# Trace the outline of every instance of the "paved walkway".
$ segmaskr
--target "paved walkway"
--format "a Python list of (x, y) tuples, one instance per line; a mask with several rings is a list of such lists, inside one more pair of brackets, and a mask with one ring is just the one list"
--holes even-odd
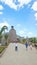
[(15, 51), (15, 44), (10, 43), (5, 52), (2, 56), (1, 58), (0, 56), (0, 65), (37, 65), (37, 49), (36, 51), (34, 47), (31, 51), (28, 46), (28, 51), (26, 51), (26, 49), (24, 45), (20, 44), (18, 44), (18, 51)]

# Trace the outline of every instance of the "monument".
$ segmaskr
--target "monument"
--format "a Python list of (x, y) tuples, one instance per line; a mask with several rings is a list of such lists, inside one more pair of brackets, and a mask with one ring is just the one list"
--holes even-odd
[(11, 28), (9, 32), (8, 41), (8, 43), (17, 42), (17, 38), (16, 31), (14, 28), (14, 26), (11, 26)]

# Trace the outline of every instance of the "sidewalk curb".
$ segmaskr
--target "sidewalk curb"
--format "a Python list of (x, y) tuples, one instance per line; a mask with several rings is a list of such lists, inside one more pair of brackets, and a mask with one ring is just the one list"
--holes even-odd
[(6, 50), (6, 47), (2, 52), (1, 54), (0, 52), (0, 57), (3, 55)]

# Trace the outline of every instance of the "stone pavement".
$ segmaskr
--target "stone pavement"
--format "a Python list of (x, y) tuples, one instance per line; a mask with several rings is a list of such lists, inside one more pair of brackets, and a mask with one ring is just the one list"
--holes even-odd
[(10, 43), (8, 47), (7, 47), (5, 52), (2, 56), (1, 58), (0, 56), (0, 65), (37, 65), (37, 51), (34, 47), (31, 51), (29, 47), (28, 48), (27, 52), (25, 46), (26, 45), (18, 44), (18, 51), (15, 51), (15, 44), (11, 43)]

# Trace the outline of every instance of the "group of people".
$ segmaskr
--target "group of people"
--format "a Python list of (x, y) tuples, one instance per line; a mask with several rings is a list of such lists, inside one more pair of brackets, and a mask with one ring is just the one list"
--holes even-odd
[[(19, 44), (15, 43), (15, 51), (19, 50), (18, 49), (18, 45)], [(26, 50), (28, 50), (28, 46), (29, 46), (27, 42), (25, 44)], [(32, 45), (30, 45), (30, 49), (32, 50)]]
[[(32, 44), (29, 45), (27, 41), (25, 44), (26, 50), (28, 50), (28, 45), (32, 51)], [(19, 44), (15, 43), (15, 51), (19, 50), (18, 49), (18, 45)], [(36, 48), (37, 50), (37, 45)]]

